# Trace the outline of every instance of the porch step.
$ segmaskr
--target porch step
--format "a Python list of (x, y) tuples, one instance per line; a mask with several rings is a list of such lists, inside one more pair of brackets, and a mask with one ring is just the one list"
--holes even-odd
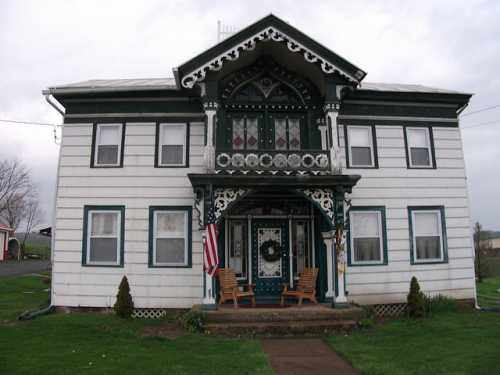
[(336, 334), (349, 332), (357, 327), (357, 322), (353, 320), (317, 320), (313, 321), (279, 321), (257, 322), (241, 322), (219, 323), (210, 323), (205, 325), (205, 330), (211, 334), (217, 334), (227, 336), (253, 336), (257, 335), (276, 336), (311, 335)]
[(365, 315), (364, 310), (358, 307), (351, 307), (340, 309), (333, 309), (329, 306), (319, 305), (306, 306), (301, 307), (273, 308), (241, 308), (235, 309), (229, 306), (219, 306), (218, 310), (206, 312), (206, 320), (208, 324), (215, 323), (271, 323), (320, 322), (353, 321), (360, 321)]

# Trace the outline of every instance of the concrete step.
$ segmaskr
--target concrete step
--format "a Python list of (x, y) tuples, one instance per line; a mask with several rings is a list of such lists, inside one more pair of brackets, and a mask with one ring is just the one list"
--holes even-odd
[(303, 322), (326, 321), (343, 321), (347, 320), (358, 321), (362, 319), (365, 315), (364, 310), (357, 307), (352, 307), (341, 309), (333, 309), (329, 307), (320, 305), (316, 306), (293, 307), (285, 308), (241, 308), (235, 309), (231, 307), (220, 307), (218, 310), (206, 312), (206, 319), (207, 323), (243, 323), (266, 322)]
[(215, 334), (234, 337), (235, 336), (277, 336), (312, 335), (337, 334), (341, 334), (349, 332), (357, 327), (357, 322), (353, 320), (336, 320), (332, 321), (316, 320), (318, 321), (272, 322), (250, 322), (210, 323), (205, 325), (205, 330), (210, 334)]

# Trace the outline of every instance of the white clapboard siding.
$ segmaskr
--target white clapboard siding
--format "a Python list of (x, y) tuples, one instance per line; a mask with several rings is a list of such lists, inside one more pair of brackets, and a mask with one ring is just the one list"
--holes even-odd
[[(189, 154), (189, 168), (154, 168), (155, 139), (156, 125), (150, 122), (126, 124), (123, 168), (90, 168), (92, 123), (64, 125), (63, 130), (59, 176), (55, 232), (55, 244), (53, 272), (53, 303), (57, 305), (110, 307), (114, 304), (117, 288), (124, 274), (128, 277), (136, 307), (167, 307), (184, 308), (200, 303), (202, 296), (202, 251), (201, 234), (198, 228), (197, 214), (193, 209), (192, 268), (148, 268), (149, 207), (154, 205), (193, 206), (193, 190), (186, 173), (201, 173), (205, 171), (203, 161), (204, 124), (199, 122), (190, 124)], [(83, 205), (125, 205), (124, 268), (82, 266)]]
[[(404, 302), (412, 275), (417, 277), (424, 292), (428, 294), (444, 294), (455, 298), (470, 299), (474, 298), (474, 274), (472, 245), (467, 187), (462, 147), (459, 128), (433, 127), (433, 133), (437, 169), (406, 169), (406, 153), (402, 127), (394, 126), (376, 126), (379, 169), (344, 169), (344, 173), (361, 175), (362, 177), (350, 196), (353, 206), (386, 206), (386, 218), (388, 254), (388, 264), (379, 266), (349, 266), (346, 275), (346, 287), (350, 301), (365, 304)], [(410, 260), (410, 244), (408, 214), (407, 206), (445, 206), (448, 253), (449, 262), (441, 264), (425, 264), (411, 265)], [(343, 128), (341, 126), (340, 139), (342, 158), (345, 166), (345, 142)]]

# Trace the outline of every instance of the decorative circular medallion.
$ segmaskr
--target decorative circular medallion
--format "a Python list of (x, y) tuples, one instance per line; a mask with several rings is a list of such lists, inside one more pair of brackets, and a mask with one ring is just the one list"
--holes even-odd
[(306, 168), (310, 168), (314, 166), (315, 164), (315, 158), (310, 154), (306, 154), (302, 156), (302, 165)]
[(253, 168), (258, 167), (259, 163), (259, 158), (257, 154), (255, 154), (251, 153), (253, 154), (248, 154), (245, 159), (245, 160), (247, 167)]
[(218, 155), (216, 159), (217, 163), (217, 165), (224, 168), (229, 166), (231, 159), (228, 153), (222, 153)]
[(272, 166), (273, 160), (272, 156), (269, 154), (265, 153), (261, 155), (259, 159), (260, 163), (261, 166), (265, 168), (269, 168)]
[(237, 154), (233, 154), (232, 158), (231, 163), (233, 167), (239, 168), (243, 167), (245, 163), (245, 159), (243, 155), (239, 153), (235, 153)]
[(276, 154), (274, 157), (273, 163), (276, 168), (285, 168), (287, 164), (287, 159), (285, 155), (280, 153), (281, 154)]
[(282, 254), (282, 250), (280, 245), (278, 241), (272, 240), (268, 240), (264, 242), (261, 245), (259, 250), (263, 259), (267, 262), (275, 262), (281, 259)]
[(316, 165), (320, 168), (324, 168), (328, 167), (328, 158), (326, 155), (322, 154), (316, 156)]
[(288, 163), (289, 167), (294, 168), (298, 168), (300, 167), (301, 159), (300, 155), (296, 154), (290, 154), (288, 157)]

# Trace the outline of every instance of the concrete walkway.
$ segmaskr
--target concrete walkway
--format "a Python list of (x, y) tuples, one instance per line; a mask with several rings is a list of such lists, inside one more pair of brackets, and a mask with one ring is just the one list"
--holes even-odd
[(49, 270), (50, 268), (50, 261), (46, 260), (23, 260), (19, 262), (14, 260), (10, 260), (5, 262), (0, 262), (0, 276), (8, 276), (23, 275), (32, 273), (36, 273)]
[(337, 354), (322, 340), (318, 338), (289, 338), (285, 339), (261, 339), (263, 349), (268, 355), (273, 369), (277, 375), (358, 375), (361, 374)]

